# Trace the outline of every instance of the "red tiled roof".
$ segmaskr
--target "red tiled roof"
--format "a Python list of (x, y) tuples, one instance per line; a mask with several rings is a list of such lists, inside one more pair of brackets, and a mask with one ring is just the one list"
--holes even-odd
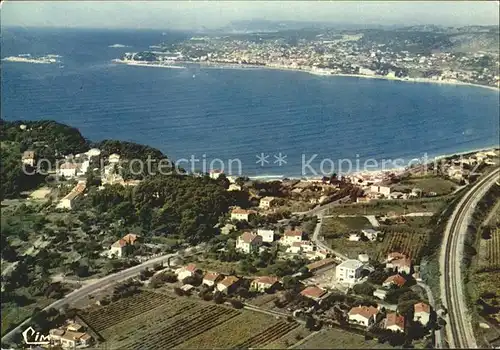
[(423, 312), (430, 313), (430, 306), (428, 304), (420, 302), (414, 305), (414, 312), (417, 313)]
[(139, 236), (135, 234), (130, 233), (126, 235), (121, 239), (124, 240), (130, 244), (134, 244), (136, 240), (137, 240)]
[(309, 271), (313, 271), (314, 270), (334, 263), (336, 261), (332, 258), (327, 258), (309, 264), (305, 266), (307, 267)]
[(400, 315), (398, 315), (395, 313), (388, 313), (386, 317), (385, 326), (386, 328), (392, 326), (396, 325), (397, 326), (403, 330), (404, 330), (405, 324), (405, 320), (404, 316)]
[(218, 280), (217, 279), (222, 275), (216, 272), (210, 272), (206, 274), (205, 275), (203, 279), (205, 280), (212, 281)]
[(310, 287), (306, 287), (300, 294), (306, 297), (313, 298), (319, 298), (326, 294), (326, 291), (316, 286), (308, 286)]
[(229, 287), (238, 282), (239, 280), (239, 278), (235, 276), (227, 276), (220, 282), (218, 282), (226, 287)]
[(402, 276), (398, 274), (390, 276), (382, 283), (384, 284), (388, 283), (392, 283), (398, 285), (399, 287), (403, 286), (406, 282), (406, 279)]
[(191, 264), (186, 265), (185, 270), (191, 272), (195, 272), (197, 269), (195, 264), (193, 263), (189, 263)]
[(258, 235), (252, 232), (244, 232), (239, 238), (245, 242), (246, 243), (250, 243), (257, 239)]
[(380, 311), (376, 308), (371, 306), (358, 306), (350, 309), (349, 314), (350, 315), (360, 315), (368, 319), (375, 315)]
[(284, 236), (289, 237), (293, 237), (298, 236), (302, 237), (303, 232), (298, 230), (287, 230), (284, 234)]

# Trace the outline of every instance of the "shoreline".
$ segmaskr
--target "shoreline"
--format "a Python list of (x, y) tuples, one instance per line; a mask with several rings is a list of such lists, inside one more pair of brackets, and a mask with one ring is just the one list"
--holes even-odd
[[(304, 181), (305, 182), (310, 182), (321, 181), (323, 176), (299, 176), (293, 175), (289, 176), (285, 175), (278, 175), (266, 174), (249, 176), (242, 174), (235, 177), (247, 177), (251, 180), (264, 182), (279, 181), (283, 181), (284, 179)], [(500, 145), (495, 145), (464, 151), (458, 151), (454, 153), (437, 155), (432, 157), (429, 157), (427, 162), (418, 163), (412, 165), (428, 165), (441, 160), (457, 156), (470, 155), (481, 152), (487, 152), (491, 151), (496, 152), (500, 152)], [(349, 177), (362, 175), (369, 176), (373, 176), (391, 173), (403, 173), (409, 169), (408, 166), (402, 166), (384, 169), (355, 170), (348, 172), (337, 171), (338, 176), (349, 176)], [(229, 173), (228, 176), (232, 176)]]
[(324, 69), (318, 69), (307, 67), (302, 68), (277, 65), (261, 65), (243, 64), (231, 63), (209, 62), (179, 61), (180, 63), (191, 64), (198, 64), (201, 66), (225, 69), (264, 69), (288, 71), (302, 72), (314, 75), (330, 77), (351, 77), (369, 79), (379, 79), (384, 80), (417, 83), (424, 83), (450, 85), (463, 86), (469, 86), (483, 88), (499, 92), (500, 90), (500, 86), (494, 86), (484, 85), (453, 80), (437, 80), (425, 78), (403, 78), (387, 76), (340, 73), (334, 73), (330, 70)]
[[(196, 61), (175, 61), (175, 63), (181, 64), (196, 65), (207, 68), (216, 69), (263, 69), (287, 71), (302, 72), (318, 76), (333, 77), (345, 77), (369, 79), (376, 79), (392, 81), (396, 81), (414, 83), (421, 83), (477, 87), (499, 92), (500, 86), (492, 86), (453, 80), (437, 80), (426, 78), (403, 78), (388, 76), (339, 73), (334, 73), (330, 70), (310, 67), (293, 67), (280, 65), (276, 64), (266, 65), (244, 64), (216, 62)], [(168, 66), (141, 61), (137, 61), (137, 63), (116, 59), (112, 62), (135, 66), (147, 66), (161, 68), (189, 68), (185, 66)]]

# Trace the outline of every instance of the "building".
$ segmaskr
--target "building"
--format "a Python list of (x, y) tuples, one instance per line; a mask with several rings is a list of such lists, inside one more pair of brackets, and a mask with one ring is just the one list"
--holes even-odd
[(371, 199), (368, 197), (357, 197), (356, 199), (356, 203), (369, 203)]
[(58, 345), (65, 349), (83, 348), (87, 347), (93, 344), (93, 338), (89, 334), (84, 331), (84, 327), (78, 324), (74, 323), (54, 329), (49, 330), (49, 337), (52, 345)]
[(225, 277), (224, 276), (216, 272), (207, 272), (203, 278), (203, 282), (202, 283), (210, 287), (215, 285), (221, 280)]
[(67, 195), (60, 200), (56, 207), (60, 209), (67, 209), (71, 210), (74, 206), (77, 199), (82, 195), (86, 188), (86, 186), (85, 182), (79, 182)]
[(309, 286), (302, 290), (300, 294), (305, 297), (318, 301), (327, 294), (327, 291), (320, 288), (316, 286)]
[(255, 214), (255, 211), (251, 210), (247, 210), (239, 208), (236, 208), (232, 210), (231, 215), (231, 220), (245, 221), (249, 221), (250, 217)]
[(391, 188), (387, 186), (373, 185), (370, 188), (371, 192), (373, 192), (381, 194), (387, 197), (389, 196), (391, 192)]
[(72, 178), (76, 176), (77, 174), (78, 169), (78, 165), (76, 163), (66, 162), (62, 164), (61, 164), (59, 168), (57, 170), (57, 175), (62, 176), (66, 178)]
[(120, 155), (119, 155), (115, 153), (114, 153), (112, 154), (108, 157), (108, 159), (109, 163), (116, 164), (120, 162)]
[(229, 191), (241, 191), (241, 186), (233, 183), (229, 185), (228, 190)]
[(359, 254), (358, 256), (358, 260), (363, 263), (368, 263), (369, 261), (369, 255), (367, 254)]
[(404, 332), (405, 328), (405, 317), (394, 312), (392, 313), (388, 313), (384, 322), (384, 328), (388, 330), (390, 330), (394, 332)]
[(263, 276), (255, 279), (251, 282), (250, 288), (255, 291), (260, 292), (265, 292), (266, 290), (270, 290), (274, 289), (279, 285), (279, 281), (277, 277), (269, 276)]
[(431, 308), (428, 304), (421, 302), (414, 305), (414, 314), (413, 321), (421, 323), (423, 326), (427, 326), (429, 322), (431, 313)]
[(335, 262), (336, 261), (332, 258), (327, 258), (322, 260), (316, 261), (307, 265), (306, 266), (309, 272), (313, 273), (323, 268), (333, 265)]
[(370, 241), (376, 241), (380, 232), (373, 229), (363, 229), (362, 232), (365, 237)]
[(295, 254), (304, 253), (309, 253), (314, 251), (314, 245), (312, 242), (308, 241), (301, 241), (299, 242), (293, 242), (292, 245), (288, 246), (286, 252), (289, 253)]
[(349, 284), (354, 284), (361, 276), (363, 264), (359, 261), (355, 259), (350, 259), (343, 262), (336, 267), (336, 280), (339, 282)]
[(360, 241), (361, 239), (361, 237), (356, 233), (351, 233), (348, 238), (349, 241)]
[(88, 150), (85, 154), (89, 157), (95, 157), (100, 155), (101, 153), (102, 152), (98, 149), (96, 148), (92, 148)]
[(234, 292), (238, 286), (240, 281), (239, 277), (233, 276), (226, 276), (221, 282), (217, 283), (216, 287), (217, 291), (218, 291), (225, 294), (230, 294)]
[(387, 289), (379, 288), (380, 289), (376, 289), (373, 293), (373, 296), (383, 300), (386, 298), (389, 291)]
[(257, 252), (259, 247), (262, 245), (262, 237), (252, 232), (246, 232), (239, 236), (236, 242), (236, 250), (240, 251), (247, 254), (250, 254), (254, 252)]
[(259, 204), (259, 208), (264, 209), (268, 209), (272, 206), (275, 199), (274, 197), (264, 197), (260, 200)]
[(406, 283), (406, 279), (402, 276), (398, 274), (390, 276), (381, 284), (385, 287), (390, 287), (394, 285), (394, 286), (401, 287)]
[(129, 233), (114, 243), (111, 247), (109, 251), (109, 257), (111, 257), (122, 258), (125, 254), (125, 250), (127, 245), (135, 245), (139, 238), (139, 236), (131, 233)]
[(397, 272), (401, 273), (410, 274), (411, 270), (411, 259), (409, 258), (405, 255), (397, 252), (389, 253), (386, 262), (386, 268), (391, 269), (392, 269)]
[(284, 234), (281, 240), (282, 244), (290, 246), (291, 245), (295, 242), (302, 242), (303, 232), (298, 230), (287, 230)]
[(211, 179), (218, 179), (221, 174), (223, 174), (223, 171), (219, 169), (214, 169), (209, 172), (209, 175)]
[(181, 281), (185, 279), (187, 277), (191, 277), (195, 275), (198, 270), (195, 264), (191, 263), (187, 265), (176, 270), (175, 272), (179, 281)]
[(376, 320), (377, 315), (379, 312), (378, 308), (370, 306), (358, 306), (350, 309), (348, 313), (349, 322), (353, 324), (358, 324), (363, 326), (368, 327), (373, 324)]
[(35, 152), (33, 151), (24, 151), (22, 157), (22, 163), (28, 165), (32, 167), (34, 167), (35, 163)]
[(262, 241), (268, 243), (270, 243), (274, 241), (274, 230), (258, 229), (257, 232), (258, 235), (262, 237)]

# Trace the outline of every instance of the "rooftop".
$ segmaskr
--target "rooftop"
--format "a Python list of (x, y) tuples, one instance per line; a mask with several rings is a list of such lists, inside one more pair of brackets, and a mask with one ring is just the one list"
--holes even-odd
[(229, 287), (236, 283), (240, 280), (238, 277), (234, 276), (227, 276), (220, 282), (218, 282), (226, 287)]
[(357, 269), (363, 266), (363, 262), (362, 264), (359, 260), (353, 259), (349, 259), (343, 262), (339, 265), (336, 267), (341, 267), (351, 269)]
[(368, 306), (356, 306), (358, 307), (354, 307), (349, 311), (349, 315), (360, 315), (366, 318), (370, 318), (376, 315), (379, 311), (376, 307)]
[(404, 329), (405, 324), (405, 320), (404, 316), (400, 315), (399, 315), (396, 313), (388, 313), (386, 317), (385, 326), (386, 328), (392, 326), (397, 326), (402, 329)]
[(423, 312), (430, 313), (430, 307), (428, 304), (421, 302), (414, 305), (414, 311), (415, 313), (419, 313)]
[(245, 232), (238, 238), (241, 240), (246, 243), (252, 243), (256, 238), (257, 240), (258, 235), (252, 232)]
[(406, 283), (406, 279), (402, 276), (398, 274), (390, 276), (382, 283), (384, 284), (389, 283), (393, 283), (400, 287), (404, 285)]
[(310, 287), (306, 287), (300, 294), (306, 297), (307, 297), (315, 299), (321, 298), (323, 296), (327, 293), (326, 291), (316, 286), (308, 286)]
[(276, 277), (272, 276), (260, 276), (262, 277), (257, 277), (257, 278), (253, 280), (253, 282), (267, 284), (272, 285), (278, 282), (280, 280)]

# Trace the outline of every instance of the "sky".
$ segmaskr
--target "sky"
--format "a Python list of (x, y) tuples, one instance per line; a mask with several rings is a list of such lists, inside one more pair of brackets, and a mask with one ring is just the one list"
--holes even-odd
[(318, 1), (187, 1), (50, 1), (18, 1), (8, 0), (1, 3), (1, 24), (8, 26), (115, 28), (188, 29), (198, 29), (204, 27), (212, 29), (224, 26), (231, 21), (252, 19), (310, 21), (373, 25), (382, 24), (393, 25), (438, 24), (450, 26), (471, 25), (499, 25), (499, 6), (498, 1), (392, 1), (381, 2), (377, 1)]

